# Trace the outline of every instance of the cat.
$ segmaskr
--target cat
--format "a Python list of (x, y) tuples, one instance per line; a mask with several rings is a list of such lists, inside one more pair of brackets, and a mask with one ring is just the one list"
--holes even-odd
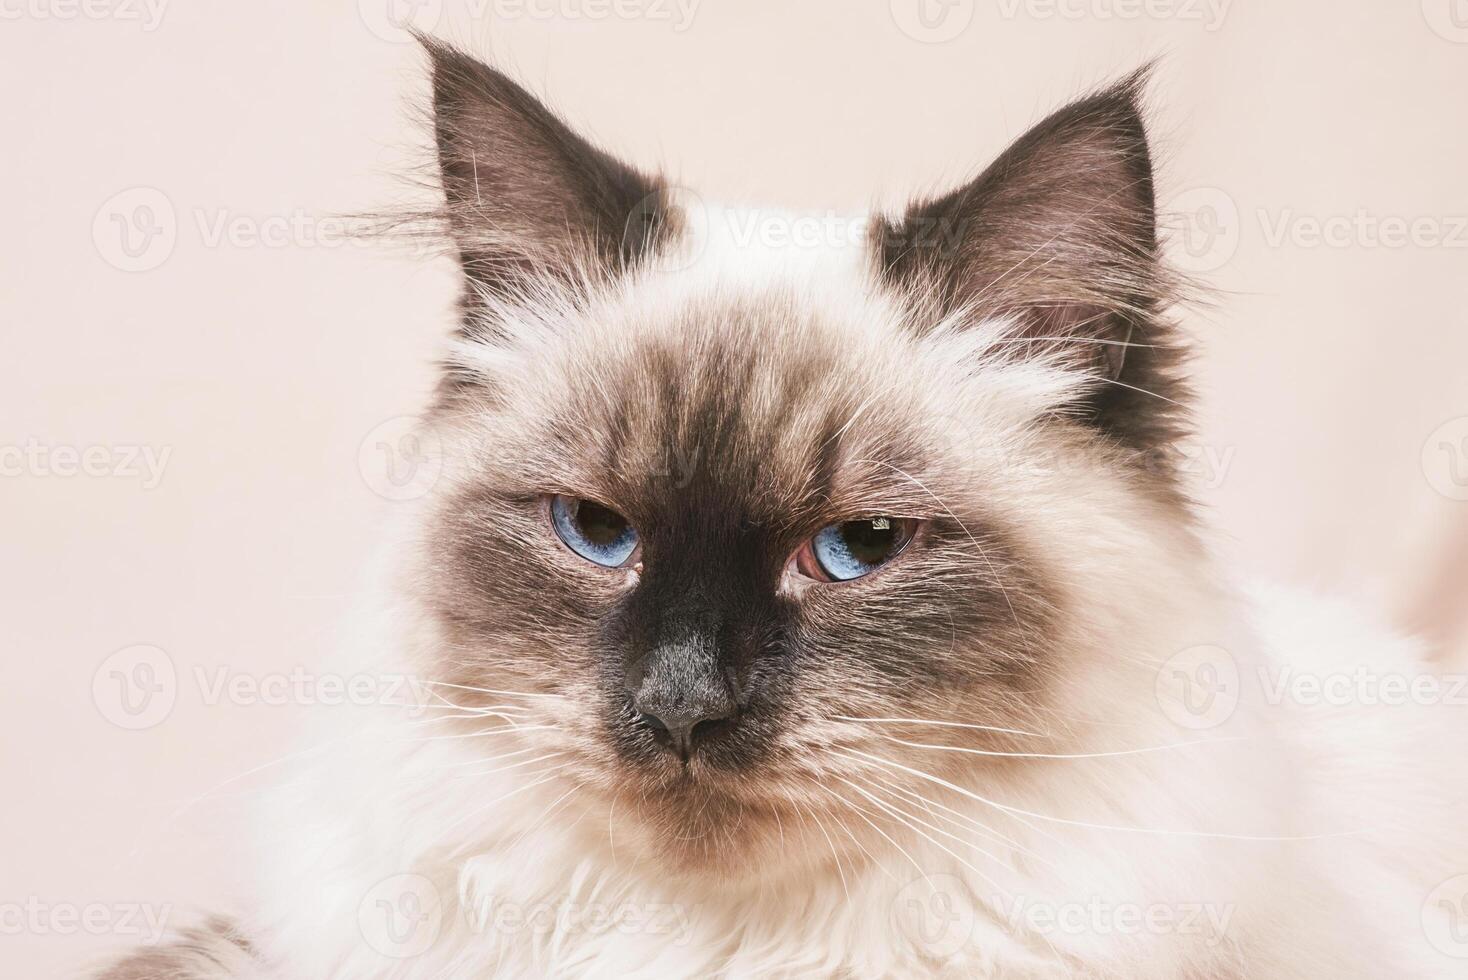
[(1465, 976), (1448, 935), (1452, 877), (1467, 867), (1457, 715), (1443, 706), (1314, 705), (1272, 692), (1269, 678), (1358, 670), (1427, 677), (1417, 649), (1346, 604), (1231, 584), (1191, 503), (1177, 447), (1190, 434), (1186, 339), (1172, 318), (1180, 287), (1162, 258), (1140, 72), (1049, 115), (962, 188), (864, 221), (860, 237), (784, 248), (736, 234), (750, 212), (717, 208), (594, 147), (512, 80), (464, 52), (426, 37), (446, 228), (464, 277), (460, 319), (422, 435), (443, 468), (431, 492), (408, 506), (347, 651), (353, 670), (419, 677), (427, 703), (338, 712), (303, 774), (281, 786), (261, 824), (259, 905), (111, 967), (106, 979), (530, 977), (534, 976), (1111, 978), (1208, 980)]

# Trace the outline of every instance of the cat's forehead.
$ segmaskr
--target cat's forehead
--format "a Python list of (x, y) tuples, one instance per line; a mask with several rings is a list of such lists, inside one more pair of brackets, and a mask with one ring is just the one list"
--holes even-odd
[(552, 303), (496, 311), (499, 333), (461, 346), (459, 362), (482, 377), (484, 389), (497, 392), (498, 457), (554, 490), (596, 496), (629, 509), (636, 503), (676, 508), (709, 494), (753, 520), (772, 519), (821, 498), (835, 511), (930, 506), (924, 488), (942, 465), (1002, 439), (1053, 401), (1055, 378), (1033, 368), (1005, 368), (990, 357), (991, 332), (980, 326), (946, 332), (916, 328), (910, 308), (877, 280), (862, 241), (841, 237), (804, 249), (734, 241), (737, 220), (728, 218), (694, 229), (701, 238), (695, 261), (643, 267), (575, 306)]
[(622, 323), (608, 331), (605, 345), (589, 336), (567, 363), (559, 439), (572, 453), (584, 480), (598, 479), (609, 496), (673, 509), (713, 493), (750, 519), (774, 519), (811, 501), (848, 493), (875, 467), (919, 469), (927, 448), (919, 436), (924, 408), (904, 370), (902, 338), (811, 304), (789, 288), (766, 288), (753, 293), (709, 295), (640, 323)]

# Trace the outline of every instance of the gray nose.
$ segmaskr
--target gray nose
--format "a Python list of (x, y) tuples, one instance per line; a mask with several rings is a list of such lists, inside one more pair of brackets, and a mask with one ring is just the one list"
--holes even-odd
[(626, 688), (632, 696), (632, 705), (641, 723), (657, 741), (686, 759), (700, 743), (729, 729), (737, 713), (738, 706), (727, 680), (720, 669), (710, 643), (695, 641), (662, 645), (627, 670)]
[(642, 703), (636, 703), (641, 723), (654, 733), (655, 738), (685, 758), (689, 757), (698, 744), (727, 730), (731, 726), (735, 711), (731, 708), (709, 708), (691, 715), (678, 714), (665, 711), (661, 714), (646, 710)]

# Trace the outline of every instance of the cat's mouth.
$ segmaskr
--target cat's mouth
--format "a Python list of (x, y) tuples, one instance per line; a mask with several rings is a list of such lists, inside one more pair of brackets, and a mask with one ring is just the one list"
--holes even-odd
[(641, 841), (649, 856), (670, 870), (697, 875), (716, 874), (730, 879), (745, 876), (756, 868), (751, 859), (763, 854), (775, 855), (783, 851), (806, 819), (780, 798), (719, 773), (706, 770), (694, 762), (677, 774), (652, 785), (627, 783), (612, 790), (612, 814), (624, 834)]

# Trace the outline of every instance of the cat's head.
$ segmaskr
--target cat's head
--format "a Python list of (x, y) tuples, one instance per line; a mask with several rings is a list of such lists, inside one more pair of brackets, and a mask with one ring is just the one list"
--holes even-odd
[(912, 783), (910, 769), (963, 783), (996, 759), (914, 746), (992, 749), (1080, 724), (1079, 699), (1101, 697), (1110, 682), (1104, 662), (1134, 617), (1140, 581), (1178, 549), (1185, 510), (1167, 454), (1182, 425), (1175, 338), (1160, 316), (1168, 298), (1158, 255), (1149, 153), (1134, 78), (1067, 107), (1035, 127), (970, 184), (822, 246), (771, 247), (746, 234), (748, 213), (715, 209), (597, 150), (509, 79), (462, 53), (429, 43), (446, 222), (467, 282), (461, 324), (432, 418), (452, 465), (425, 522), (420, 579), (437, 635), (433, 672), (462, 702), (512, 704), (530, 724), (522, 738), (560, 761), (557, 777), (604, 801), (627, 799), (616, 818), (643, 828), (648, 846), (675, 867), (741, 866), (765, 843), (880, 782)]

